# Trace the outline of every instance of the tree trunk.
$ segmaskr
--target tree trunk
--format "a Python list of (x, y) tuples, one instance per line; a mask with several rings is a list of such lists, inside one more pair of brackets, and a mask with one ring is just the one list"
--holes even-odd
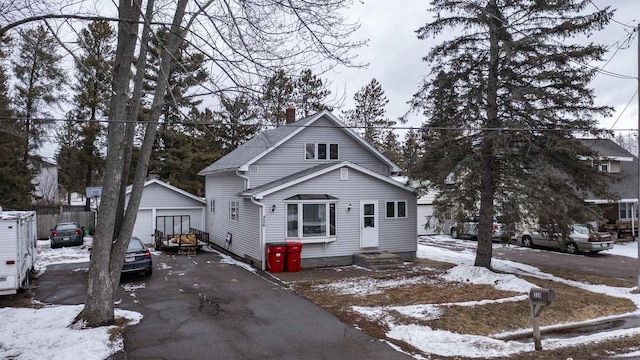
[(181, 24), (184, 17), (187, 0), (179, 0), (168, 40), (163, 52), (150, 115), (146, 126), (144, 138), (136, 167), (132, 189), (130, 193), (126, 213), (120, 234), (121, 239), (126, 240), (117, 242), (113, 247), (110, 263), (111, 267), (111, 274), (114, 285), (118, 280), (129, 240), (133, 230), (141, 197), (159, 119), (161, 114), (168, 82), (170, 67), (182, 40), (183, 31), (181, 29)]
[[(494, 214), (494, 198), (497, 162), (494, 152), (494, 130), (483, 130), (481, 148), (481, 162), (480, 209), (478, 231), (478, 242), (475, 266), (490, 268), (492, 257), (492, 229)], [(489, 14), (485, 16), (489, 24), (490, 46), (490, 55), (487, 79), (487, 120), (485, 126), (490, 129), (495, 129), (499, 126), (497, 103), (498, 57), (499, 53), (496, 17), (497, 11), (496, 0), (490, 0), (486, 9)]]
[(115, 224), (119, 192), (122, 181), (122, 164), (124, 159), (125, 137), (125, 124), (122, 120), (126, 118), (126, 109), (131, 71), (130, 67), (133, 62), (138, 28), (137, 24), (140, 12), (140, 0), (120, 0), (119, 7), (118, 41), (113, 72), (112, 89), (112, 95), (110, 103), (107, 142), (107, 151), (103, 190), (94, 240), (88, 281), (87, 294), (85, 307), (79, 317), (90, 327), (106, 325), (114, 323), (114, 292), (113, 281), (109, 267), (112, 243), (114, 242)]

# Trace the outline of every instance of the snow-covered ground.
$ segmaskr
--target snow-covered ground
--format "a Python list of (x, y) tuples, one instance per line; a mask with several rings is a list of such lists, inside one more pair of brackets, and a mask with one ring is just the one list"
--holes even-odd
[[(0, 308), (0, 358), (23, 359), (103, 359), (123, 348), (122, 339), (109, 341), (109, 328), (81, 329), (70, 327), (73, 319), (82, 309), (82, 305), (69, 306), (46, 306), (40, 309), (22, 308)], [(564, 279), (540, 272), (537, 268), (520, 263), (494, 259), (491, 266), (509, 274), (498, 274), (473, 266), (475, 255), (474, 242), (452, 239), (448, 236), (429, 236), (429, 240), (418, 245), (418, 257), (450, 262), (458, 265), (445, 274), (444, 278), (449, 281), (461, 281), (492, 285), (500, 289), (523, 291), (522, 295), (493, 301), (518, 301), (526, 298), (528, 290), (534, 285), (518, 278), (521, 274), (565, 283), (591, 291), (631, 299), (640, 309), (640, 299), (631, 293), (635, 288), (617, 288), (600, 285), (592, 285)], [(453, 333), (416, 325), (397, 325), (389, 322), (389, 337), (405, 341), (426, 352), (443, 356), (459, 356), (484, 358), (506, 356), (532, 350), (532, 346), (514, 341), (504, 341), (488, 337)], [(37, 271), (46, 271), (47, 266), (55, 263), (85, 262), (90, 259), (86, 247), (50, 249), (48, 241), (40, 241), (38, 245)], [(439, 317), (439, 308), (433, 304), (384, 308), (353, 307), (364, 315), (385, 320), (387, 311), (395, 310), (407, 316), (423, 319)], [(372, 293), (381, 289), (398, 285), (387, 281), (382, 283), (369, 282), (335, 283), (336, 287), (360, 294)], [(597, 334), (581, 336), (572, 340), (573, 345), (592, 342), (633, 333), (640, 333), (640, 329), (603, 331)], [(610, 253), (637, 258), (637, 242), (618, 244)], [(543, 336), (542, 342), (544, 349), (552, 349), (566, 345), (567, 341)], [(135, 324), (142, 318), (142, 314), (118, 309), (116, 315), (130, 319), (130, 324)], [(440, 245), (457, 241), (465, 248), (462, 252), (450, 250)], [(224, 261), (245, 267), (247, 265), (226, 257)], [(491, 301), (485, 300), (481, 302), (470, 302), (456, 305), (470, 306)], [(516, 247), (522, 251), (533, 251), (530, 249)], [(628, 356), (639, 356), (637, 352)]]

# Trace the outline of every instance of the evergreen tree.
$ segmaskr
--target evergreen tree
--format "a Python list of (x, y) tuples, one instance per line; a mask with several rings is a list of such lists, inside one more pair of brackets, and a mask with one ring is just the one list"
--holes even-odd
[(264, 126), (279, 126), (285, 123), (285, 114), (286, 108), (294, 103), (293, 99), (295, 86), (295, 82), (291, 77), (287, 75), (284, 69), (279, 69), (274, 75), (268, 78), (262, 88), (262, 94), (261, 103), (263, 110), (262, 118), (265, 121)]
[(260, 102), (263, 109), (262, 115), (265, 122), (264, 126), (279, 126), (285, 123), (286, 115), (286, 109), (290, 106), (296, 107), (296, 116), (301, 117), (306, 117), (322, 110), (334, 110), (327, 103), (326, 99), (331, 93), (327, 86), (326, 82), (313, 73), (310, 69), (303, 69), (297, 78), (288, 75), (283, 69), (279, 69), (274, 75), (268, 78), (262, 88), (262, 95)]
[(5, 52), (12, 47), (9, 37), (0, 38), (0, 162), (0, 207), (7, 209), (25, 210), (31, 206), (31, 195), (34, 189), (31, 181), (34, 176), (23, 157), (23, 145), (27, 135), (24, 131), (24, 123), (16, 120), (10, 105), (11, 101), (8, 94), (6, 69), (2, 66), (3, 61), (9, 55)]
[(423, 113), (427, 119), (424, 124), (425, 155), (420, 167), (422, 177), (437, 185), (440, 191), (438, 203), (452, 207), (460, 213), (479, 210), (480, 218), (476, 266), (490, 267), (492, 255), (492, 219), (499, 214), (508, 214), (515, 220), (536, 220), (542, 225), (552, 227), (565, 234), (570, 223), (597, 219), (599, 214), (582, 200), (588, 192), (606, 199), (606, 176), (579, 159), (597, 156), (573, 137), (577, 128), (597, 136), (597, 116), (610, 114), (611, 108), (593, 105), (593, 91), (587, 86), (598, 70), (582, 65), (601, 58), (607, 49), (597, 44), (580, 45), (572, 43), (570, 38), (579, 35), (589, 35), (609, 22), (613, 14), (608, 8), (592, 13), (585, 13), (590, 1), (469, 1), (464, 7), (454, 0), (433, 0), (431, 10), (438, 16), (416, 32), (421, 39), (455, 30), (456, 37), (434, 47), (425, 58), (431, 69), (433, 77), (425, 82), (413, 99), (412, 106)]
[(221, 102), (223, 109), (218, 115), (221, 124), (218, 128), (220, 143), (227, 153), (233, 150), (254, 136), (258, 129), (258, 125), (256, 121), (258, 116), (257, 111), (252, 105), (249, 99), (241, 95), (232, 99), (221, 96)]
[(393, 130), (386, 131), (386, 133), (380, 148), (381, 152), (389, 159), (396, 164), (401, 164), (402, 160), (402, 148), (397, 135)]
[(421, 139), (420, 133), (412, 128), (406, 133), (403, 145), (402, 146), (402, 161), (401, 165), (403, 169), (403, 173), (411, 177), (415, 177), (416, 167), (419, 161), (422, 156), (422, 151), (421, 149), (423, 145)]
[[(77, 121), (77, 125), (66, 124), (61, 135), (68, 137), (73, 135), (72, 131), (76, 130), (77, 140), (67, 144), (64, 140), (61, 151), (62, 155), (58, 164), (63, 175), (60, 179), (60, 183), (69, 191), (84, 193), (86, 188), (94, 185), (100, 182), (100, 175), (103, 164), (100, 142), (104, 133), (104, 127), (99, 121), (107, 116), (107, 111), (110, 98), (110, 88), (113, 56), (114, 56), (114, 31), (107, 21), (100, 20), (90, 23), (86, 28), (81, 30), (78, 40), (80, 54), (76, 57), (77, 81), (71, 88), (76, 92), (73, 99), (74, 109), (69, 113), (70, 121)], [(87, 210), (90, 205), (90, 201), (87, 197), (86, 204)], [(68, 154), (74, 151), (78, 154)]]
[(326, 104), (326, 99), (331, 93), (329, 89), (327, 89), (326, 84), (323, 80), (316, 75), (312, 73), (311, 69), (305, 69), (301, 71), (300, 75), (295, 82), (295, 89), (293, 94), (295, 107), (297, 112), (299, 111), (302, 116), (305, 117), (325, 109), (331, 111), (334, 109)]
[[(204, 68), (205, 59), (202, 53), (195, 51), (188, 43), (182, 42), (168, 75), (169, 81), (162, 112), (162, 121), (159, 126), (154, 146), (155, 150), (151, 156), (149, 167), (149, 172), (159, 176), (159, 178), (187, 191), (199, 194), (203, 194), (204, 184), (203, 179), (197, 176), (199, 169), (194, 166), (196, 147), (194, 134), (196, 125), (184, 119), (192, 119), (191, 114), (197, 113), (196, 108), (201, 102), (187, 95), (192, 88), (201, 84), (208, 79), (208, 75)], [(159, 76), (160, 56), (169, 34), (167, 28), (158, 30), (149, 47), (146, 90), (155, 91), (155, 83)]]
[(379, 150), (383, 150), (385, 140), (396, 122), (385, 117), (386, 111), (385, 106), (389, 101), (385, 95), (380, 83), (374, 78), (371, 82), (362, 88), (354, 95), (355, 105), (355, 109), (348, 110), (343, 112), (343, 116), (347, 125), (352, 127), (358, 132), (371, 144)]
[(41, 145), (44, 135), (51, 129), (51, 125), (41, 118), (48, 117), (47, 106), (56, 105), (60, 100), (60, 90), (66, 82), (65, 74), (60, 67), (61, 56), (57, 53), (58, 45), (54, 37), (42, 26), (18, 31), (19, 38), (17, 59), (12, 62), (14, 72), (17, 82), (15, 86), (15, 93), (14, 97), (17, 117), (22, 119), (27, 136), (22, 146), (23, 158), (26, 162), (29, 158), (30, 152)]

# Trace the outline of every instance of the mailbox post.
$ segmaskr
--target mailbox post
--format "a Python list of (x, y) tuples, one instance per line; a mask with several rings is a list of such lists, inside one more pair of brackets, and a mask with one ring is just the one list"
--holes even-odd
[(531, 313), (532, 317), (533, 333), (535, 348), (536, 351), (542, 350), (541, 339), (540, 331), (538, 321), (538, 317), (543, 309), (547, 306), (551, 304), (555, 299), (555, 293), (552, 289), (536, 288), (531, 288), (529, 293)]

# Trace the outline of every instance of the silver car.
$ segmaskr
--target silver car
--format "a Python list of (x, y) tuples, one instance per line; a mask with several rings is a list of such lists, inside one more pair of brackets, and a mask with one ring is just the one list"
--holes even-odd
[[(615, 245), (613, 238), (610, 234), (596, 232), (587, 226), (579, 224), (572, 225), (572, 230), (568, 237), (566, 248), (566, 252), (572, 254), (580, 252), (587, 252), (596, 253), (605, 250), (613, 249)], [(517, 238), (523, 246), (532, 247), (538, 246), (552, 248), (561, 249), (560, 235), (556, 233), (550, 235), (547, 231), (540, 229), (534, 229), (520, 233)]]

